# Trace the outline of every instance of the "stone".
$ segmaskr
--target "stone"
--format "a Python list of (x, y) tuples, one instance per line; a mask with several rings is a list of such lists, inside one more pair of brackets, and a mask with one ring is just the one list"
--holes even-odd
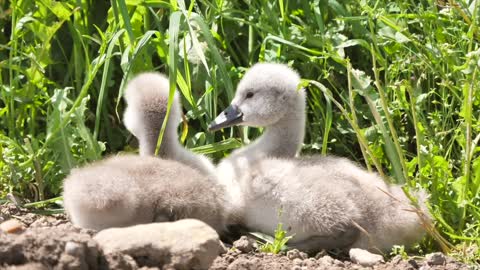
[(339, 260), (335, 259), (333, 261), (333, 265), (339, 267), (344, 267), (345, 265), (345, 263)]
[(297, 249), (291, 249), (293, 250), (289, 250), (286, 255), (288, 259), (293, 260), (297, 258), (302, 259), (307, 259), (308, 257), (308, 255), (306, 253), (302, 252)]
[(309, 259), (306, 259), (303, 261), (303, 265), (309, 268), (314, 268), (317, 263), (317, 261), (313, 258), (307, 258)]
[(420, 267), (417, 262), (413, 259), (409, 259), (407, 262), (409, 265), (415, 269), (418, 269)]
[(107, 254), (104, 256), (104, 260), (102, 262), (100, 269), (114, 269), (131, 270), (135, 270), (139, 269), (134, 259), (130, 256), (118, 253), (110, 253), (112, 254)]
[[(0, 260), (2, 264), (11, 265), (19, 265), (31, 262), (36, 262), (43, 265), (48, 269), (94, 269), (98, 269), (99, 253), (98, 246), (94, 240), (88, 235), (70, 231), (66, 231), (55, 227), (46, 228), (38, 227), (36, 228), (29, 228), (20, 234), (0, 234)], [(34, 269), (32, 265), (31, 269)]]
[(385, 262), (384, 261), (383, 256), (376, 254), (371, 253), (366, 250), (361, 249), (357, 248), (351, 248), (349, 252), (349, 256), (351, 261), (364, 267), (371, 267), (377, 264)]
[(318, 259), (318, 260), (321, 265), (333, 265), (334, 263), (334, 259), (331, 257), (327, 255), (326, 255), (322, 257)]
[(426, 261), (428, 265), (445, 265), (446, 261), (446, 258), (444, 254), (440, 252), (435, 252), (437, 253), (433, 253), (426, 255)]
[(25, 228), (25, 226), (19, 221), (15, 219), (10, 219), (6, 221), (5, 221), (0, 224), (0, 230), (6, 233), (18, 233), (22, 232)]
[(303, 260), (299, 258), (294, 258), (296, 259), (292, 259), (294, 260), (292, 261), (294, 265), (301, 266), (303, 264)]
[(94, 236), (94, 240), (96, 241), (106, 254), (118, 252), (132, 256), (140, 267), (145, 266), (160, 266), (164, 269), (208, 269), (216, 257), (220, 254), (222, 249), (218, 235), (215, 230), (199, 220), (191, 219), (185, 219), (174, 222), (154, 223), (121, 228), (113, 228), (102, 230)]
[(321, 250), (321, 251), (317, 253), (314, 257), (316, 259), (318, 259), (328, 255), (327, 251), (325, 250)]
[(394, 257), (390, 259), (390, 264), (395, 265), (396, 265), (400, 264), (403, 260), (402, 256), (401, 255), (398, 255), (394, 256)]
[(4, 268), (7, 270), (47, 270), (49, 269), (45, 266), (39, 263), (29, 263), (21, 265), (15, 265)]
[(239, 250), (244, 253), (248, 253), (254, 250), (254, 244), (245, 236), (241, 236), (241, 238), (233, 243), (233, 247)]
[(85, 248), (83, 244), (78, 243), (70, 241), (65, 243), (65, 252), (70, 255), (74, 256), (83, 257), (85, 256)]

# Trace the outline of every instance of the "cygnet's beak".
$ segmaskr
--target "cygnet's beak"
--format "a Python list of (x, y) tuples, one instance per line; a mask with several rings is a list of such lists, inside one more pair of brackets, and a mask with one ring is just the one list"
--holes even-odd
[(235, 105), (231, 105), (228, 107), (216, 117), (214, 121), (209, 125), (208, 130), (210, 131), (214, 131), (227, 127), (233, 126), (235, 125), (243, 122), (243, 114), (239, 108)]

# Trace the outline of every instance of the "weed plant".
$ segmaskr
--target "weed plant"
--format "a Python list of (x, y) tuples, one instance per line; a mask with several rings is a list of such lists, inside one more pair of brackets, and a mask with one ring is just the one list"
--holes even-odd
[(295, 236), (287, 236), (287, 231), (283, 229), (283, 225), (282, 223), (278, 223), (276, 230), (275, 228), (275, 233), (273, 238), (260, 234), (253, 234), (258, 237), (264, 236), (261, 239), (263, 240), (258, 243), (260, 244), (258, 249), (262, 252), (276, 254), (287, 249), (287, 244), (290, 239), (294, 237)]
[(447, 241), (440, 245), (430, 239), (422, 243), (426, 250), (448, 249), (456, 245), (460, 251), (480, 240), (480, 162), (478, 145), (480, 138), (480, 61), (479, 0), (391, 0), (324, 0), (298, 1), (287, 0), (267, 1), (199, 0), (195, 1), (123, 0), (100, 1), (86, 0), (52, 1), (13, 0), (0, 2), (0, 198), (11, 192), (34, 203), (61, 195), (62, 180), (72, 168), (119, 151), (130, 151), (128, 134), (121, 122), (124, 105), (121, 97), (126, 81), (138, 72), (155, 70), (168, 73), (172, 86), (177, 86), (181, 94), (187, 122), (180, 126), (181, 142), (189, 148), (218, 160), (236, 148), (260, 135), (262, 130), (250, 128), (234, 128), (215, 133), (206, 132), (207, 124), (232, 100), (235, 86), (247, 68), (256, 62), (269, 61), (287, 63), (301, 73), (308, 93), (308, 120), (303, 154), (333, 154), (350, 158), (379, 173), (391, 182), (405, 184), (406, 190), (422, 187), (430, 193), (429, 206), (436, 228)]

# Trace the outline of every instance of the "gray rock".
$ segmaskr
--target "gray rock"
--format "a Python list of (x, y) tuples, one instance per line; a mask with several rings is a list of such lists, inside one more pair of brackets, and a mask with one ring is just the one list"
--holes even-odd
[(333, 265), (339, 267), (343, 267), (345, 266), (344, 262), (340, 261), (341, 260), (334, 259), (333, 261)]
[(100, 269), (114, 269), (131, 270), (135, 270), (139, 269), (135, 261), (131, 256), (123, 254), (117, 253), (106, 254), (105, 256), (101, 266)]
[(293, 258), (293, 264), (299, 266), (301, 266), (303, 264), (303, 260), (299, 258), (295, 258), (294, 260)]
[(99, 232), (94, 238), (106, 254), (118, 252), (129, 255), (135, 259), (140, 266), (160, 266), (164, 269), (207, 269), (212, 264), (214, 259), (220, 254), (222, 248), (220, 243), (218, 234), (210, 227), (201, 221), (192, 219), (185, 219), (174, 222), (156, 223), (139, 225), (122, 228), (111, 228)]
[(27, 264), (16, 266), (11, 266), (4, 268), (7, 270), (47, 270), (49, 269), (45, 266), (39, 263), (27, 263)]
[[(98, 269), (99, 259), (99, 248), (96, 242), (88, 235), (61, 229), (57, 227), (38, 227), (36, 228), (29, 228), (20, 234), (0, 234), (0, 260), (2, 264), (11, 265), (23, 264), (29, 262), (36, 262), (43, 265), (48, 269)], [(25, 269), (37, 269), (30, 265)]]
[(392, 259), (391, 257), (390, 264), (395, 265), (396, 265), (400, 264), (403, 260), (402, 256), (400, 255), (398, 255), (394, 256)]
[(248, 239), (249, 238), (245, 236), (241, 236), (241, 238), (233, 243), (233, 247), (239, 250), (244, 253), (248, 253), (254, 250), (254, 243)]
[(303, 261), (303, 265), (307, 267), (308, 268), (313, 268), (317, 265), (317, 261), (313, 258), (308, 258)]
[(82, 244), (70, 241), (65, 243), (65, 252), (70, 255), (75, 256), (84, 257), (85, 255), (85, 246)]
[(428, 265), (445, 265), (446, 261), (446, 258), (444, 254), (440, 252), (435, 252), (437, 253), (433, 253), (426, 255), (426, 261)]
[(314, 257), (315, 259), (319, 259), (325, 256), (328, 256), (328, 254), (326, 250), (321, 250), (321, 251), (317, 253)]
[(86, 246), (82, 243), (78, 243), (71, 241), (65, 243), (64, 253), (62, 253), (59, 260), (58, 269), (65, 269), (88, 270), (89, 268), (86, 257)]
[(385, 261), (381, 255), (371, 253), (365, 250), (356, 248), (352, 248), (351, 250), (350, 248), (349, 254), (351, 261), (364, 267), (371, 267), (377, 264), (382, 263)]
[(286, 255), (288, 259), (293, 260), (297, 258), (302, 259), (307, 259), (308, 257), (308, 255), (306, 253), (302, 252), (297, 249), (292, 249), (287, 252)]
[(334, 263), (334, 259), (331, 257), (327, 255), (324, 256), (320, 258), (318, 258), (318, 262), (322, 265), (329, 266), (329, 265), (333, 265)]

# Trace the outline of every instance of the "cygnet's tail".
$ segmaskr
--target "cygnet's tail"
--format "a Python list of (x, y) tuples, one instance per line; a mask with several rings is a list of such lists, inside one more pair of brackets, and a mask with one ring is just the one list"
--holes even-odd
[(88, 166), (87, 167), (72, 170), (70, 174), (64, 181), (64, 190), (63, 195), (64, 203), (64, 207), (71, 220), (74, 225), (84, 228), (99, 230), (110, 227), (126, 226), (130, 224), (136, 214), (137, 199), (132, 192), (129, 192), (128, 185), (119, 180), (128, 176), (115, 175), (115, 168), (107, 166), (100, 167)]
[(389, 249), (394, 245), (410, 245), (421, 240), (421, 238), (425, 235), (427, 227), (431, 221), (431, 216), (427, 206), (428, 196), (426, 192), (421, 189), (409, 192), (410, 199), (401, 187), (393, 185), (389, 187), (389, 192), (392, 197), (392, 204), (385, 213), (386, 214), (383, 225), (387, 232), (391, 233), (391, 242), (384, 246), (383, 250)]

